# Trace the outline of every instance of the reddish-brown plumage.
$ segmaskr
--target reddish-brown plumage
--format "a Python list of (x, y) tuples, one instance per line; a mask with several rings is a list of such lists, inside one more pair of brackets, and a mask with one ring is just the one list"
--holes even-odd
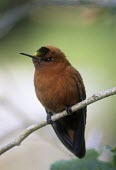
[[(66, 58), (64, 54), (58, 48), (50, 46), (46, 46), (39, 49), (34, 56), (38, 58), (33, 58), (33, 62), (35, 66), (34, 82), (36, 95), (39, 100), (45, 108), (48, 114), (54, 113), (52, 114), (54, 114), (66, 109), (67, 106), (71, 106), (85, 99), (86, 98), (85, 89), (81, 76), (77, 70), (73, 67), (72, 66)], [(65, 117), (52, 124), (55, 131), (58, 136), (64, 145), (72, 152), (81, 159), (85, 154), (85, 145), (84, 136), (86, 117), (86, 108), (85, 108), (78, 111), (72, 115)]]
[[(80, 76), (79, 73), (75, 70), (67, 60), (64, 55), (61, 51), (53, 47), (47, 47), (51, 50), (47, 56), (48, 57), (52, 55), (53, 55), (53, 62), (49, 63), (40, 63), (35, 67), (34, 82), (36, 94), (38, 98), (47, 111), (55, 113), (59, 112), (65, 109), (67, 105), (68, 106), (71, 106), (79, 102), (78, 95), (79, 95), (78, 92), (77, 85), (75, 81), (79, 81), (77, 76), (81, 77)], [(52, 54), (50, 53), (55, 52)]]

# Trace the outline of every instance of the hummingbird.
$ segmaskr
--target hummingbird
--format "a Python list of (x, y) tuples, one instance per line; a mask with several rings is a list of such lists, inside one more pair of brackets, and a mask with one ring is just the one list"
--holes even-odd
[[(21, 54), (32, 58), (33, 63), (35, 68), (34, 79), (35, 92), (38, 99), (44, 107), (46, 111), (47, 115), (47, 122), (52, 125), (53, 128), (56, 134), (60, 140), (68, 150), (69, 150), (76, 156), (81, 159), (85, 156), (86, 150), (84, 133), (85, 133), (86, 120), (86, 116), (87, 108), (85, 107), (79, 110), (74, 113), (72, 113), (71, 106), (72, 106), (86, 99), (86, 94), (85, 87), (83, 81), (83, 80), (80, 74), (71, 64), (68, 60), (65, 55), (59, 48), (52, 46), (44, 46), (39, 49), (32, 55), (24, 53), (19, 53)], [(54, 122), (51, 120), (51, 116), (60, 112), (64, 110), (66, 110), (68, 114), (68, 116), (62, 118)]]

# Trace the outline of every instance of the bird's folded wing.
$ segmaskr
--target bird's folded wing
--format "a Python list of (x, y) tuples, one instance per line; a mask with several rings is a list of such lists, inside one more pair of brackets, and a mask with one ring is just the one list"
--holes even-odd
[[(77, 119), (77, 123), (73, 130), (72, 128), (71, 130), (73, 133), (73, 142), (72, 140), (68, 132), (69, 132), (70, 129), (65, 129), (60, 122), (60, 120), (57, 121), (52, 124), (53, 128), (55, 131), (57, 135), (63, 144), (72, 152), (78, 157), (81, 158), (84, 156), (86, 151), (85, 146), (85, 141), (84, 136), (86, 120), (86, 108), (82, 108), (84, 109), (81, 109), (75, 113), (74, 114), (74, 120), (75, 122)], [(67, 75), (69, 71), (69, 75), (75, 82), (78, 90), (79, 98), (79, 102), (80, 102), (86, 98), (86, 94), (85, 89), (82, 78), (81, 77), (79, 73), (76, 69), (71, 66), (68, 66), (66, 72), (67, 70)], [(67, 116), (67, 119), (70, 119), (70, 116)], [(61, 118), (64, 119), (65, 122), (65, 118)]]

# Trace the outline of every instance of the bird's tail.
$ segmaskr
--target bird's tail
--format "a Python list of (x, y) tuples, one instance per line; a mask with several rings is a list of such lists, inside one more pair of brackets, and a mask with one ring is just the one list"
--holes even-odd
[[(81, 113), (77, 113), (77, 116), (76, 113), (73, 114), (77, 117), (73, 117), (73, 118), (75, 121), (76, 122), (75, 127), (72, 127), (74, 128), (70, 130), (73, 131), (73, 136), (72, 138), (70, 137), (68, 129), (63, 127), (60, 122), (60, 120), (59, 120), (55, 122), (54, 121), (52, 125), (57, 135), (61, 141), (71, 152), (75, 154), (75, 156), (79, 157), (80, 158), (84, 157), (86, 152), (85, 143), (84, 133), (85, 131), (85, 127), (86, 121), (85, 123), (86, 115), (84, 111), (83, 113), (83, 109), (79, 111)], [(65, 122), (67, 117), (68, 121), (66, 122), (68, 123), (72, 120), (70, 120), (72, 116), (67, 116), (66, 118), (61, 118), (64, 119), (65, 119)], [(73, 137), (73, 141), (72, 139)]]
[(82, 111), (78, 117), (79, 121), (78, 119), (78, 123), (76, 127), (75, 132), (76, 132), (74, 138), (74, 144), (73, 142), (74, 148), (74, 153), (77, 157), (81, 158), (85, 156), (86, 150), (85, 143), (85, 139), (84, 135), (85, 131), (85, 123), (86, 125), (85, 118), (86, 120), (85, 115)]

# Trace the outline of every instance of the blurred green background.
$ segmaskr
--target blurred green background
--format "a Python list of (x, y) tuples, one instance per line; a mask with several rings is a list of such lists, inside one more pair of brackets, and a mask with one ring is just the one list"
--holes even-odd
[[(0, 144), (3, 145), (9, 141), (21, 132), (21, 130), (33, 123), (45, 119), (45, 112), (43, 108), (36, 98), (33, 85), (33, 78), (34, 68), (31, 59), (18, 55), (21, 52), (32, 54), (42, 46), (49, 45), (55, 46), (61, 49), (75, 68), (79, 70), (84, 80), (85, 85), (88, 97), (96, 93), (116, 86), (116, 8), (111, 5), (106, 5), (84, 4), (80, 5), (68, 4), (64, 1), (57, 3), (54, 1), (37, 1), (19, 0), (15, 1), (13, 0), (5, 1), (1, 0), (0, 3), (0, 113), (1, 111), (0, 120), (1, 124), (0, 125), (1, 132), (0, 133)], [(0, 163), (0, 167), (5, 170), (10, 169), (15, 169), (15, 167), (28, 169), (32, 169), (32, 165), (35, 165), (34, 169), (41, 168), (46, 169), (56, 160), (73, 157), (73, 155), (66, 150), (58, 140), (50, 126), (48, 126), (37, 132), (24, 142), (23, 146), (8, 152), (3, 157)], [(86, 144), (88, 149), (93, 148), (101, 151), (105, 145), (115, 146), (116, 142), (116, 136), (115, 134), (116, 128), (115, 124), (116, 120), (116, 109), (115, 105), (116, 101), (116, 97), (113, 96), (88, 106), (88, 113), (86, 133)], [(43, 165), (43, 159), (41, 158), (49, 160)], [(32, 151), (35, 156), (33, 159)], [(15, 164), (13, 163), (13, 159), (15, 159)], [(20, 156), (17, 160), (16, 156)], [(32, 162), (31, 163), (31, 166), (28, 162)]]

